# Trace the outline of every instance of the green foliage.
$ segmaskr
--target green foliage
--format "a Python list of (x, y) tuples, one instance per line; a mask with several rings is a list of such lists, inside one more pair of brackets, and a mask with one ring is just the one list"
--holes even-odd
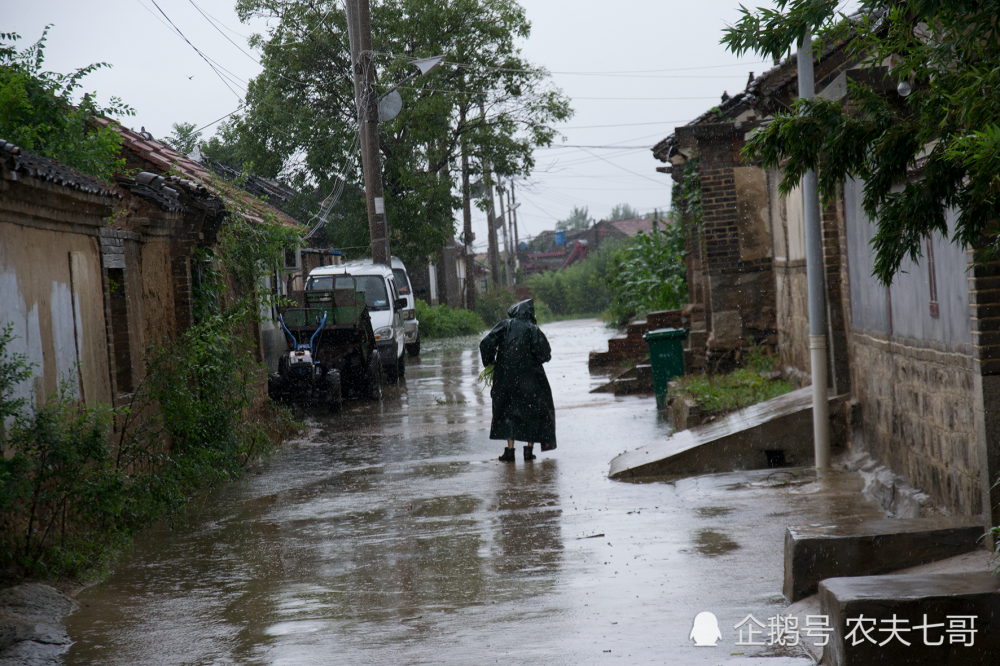
[(199, 141), (201, 136), (201, 132), (195, 131), (198, 127), (193, 123), (179, 122), (181, 123), (173, 123), (171, 135), (162, 141), (169, 145), (182, 154), (191, 154), (199, 145)]
[(34, 153), (50, 158), (109, 182), (114, 173), (124, 170), (124, 160), (118, 157), (122, 141), (121, 135), (110, 126), (102, 127), (91, 125), (90, 119), (95, 116), (134, 116), (134, 110), (113, 96), (108, 108), (99, 107), (92, 94), (85, 95), (78, 102), (73, 99), (75, 92), (81, 88), (80, 80), (93, 71), (110, 66), (105, 63), (95, 63), (67, 74), (43, 71), (44, 49), (49, 27), (48, 25), (37, 43), (20, 52), (14, 45), (21, 37), (15, 33), (0, 33), (0, 137)]
[(752, 348), (743, 360), (744, 367), (724, 375), (693, 375), (675, 378), (676, 388), (672, 386), (669, 392), (671, 398), (682, 399), (689, 399), (699, 406), (703, 414), (718, 416), (783, 395), (795, 389), (796, 385), (781, 379), (771, 379), (766, 374), (773, 371), (776, 361), (761, 348)]
[(513, 291), (508, 288), (496, 285), (490, 282), (486, 290), (476, 295), (476, 310), (487, 328), (491, 328), (502, 320), (507, 318), (507, 311), (517, 300)]
[[(874, 275), (888, 285), (905, 258), (919, 259), (928, 234), (934, 230), (955, 241), (996, 252), (999, 240), (992, 223), (1000, 216), (1000, 189), (995, 186), (1000, 157), (1000, 107), (993, 102), (1000, 94), (1000, 34), (995, 27), (1000, 8), (999, 0), (942, 2), (938, 0), (913, 0), (902, 4), (861, 0), (861, 19), (849, 20), (836, 12), (836, 0), (780, 0), (774, 10), (744, 11), (744, 18), (727, 30), (723, 41), (734, 53), (752, 52), (777, 57), (798, 41), (808, 27), (819, 35), (820, 45), (841, 43), (850, 56), (875, 68), (885, 62), (892, 62), (891, 80), (909, 82), (914, 90), (909, 96), (877, 92), (857, 84), (851, 85), (846, 107), (825, 100), (799, 101), (790, 114), (779, 114), (773, 122), (744, 147), (746, 156), (760, 158), (765, 167), (776, 167), (787, 157), (781, 191), (790, 192), (805, 171), (821, 165), (820, 189), (827, 200), (847, 177), (864, 181), (863, 208), (878, 227), (872, 243), (875, 254)], [(949, 207), (959, 211), (958, 221), (950, 235), (944, 214)], [(909, 179), (907, 169), (923, 161), (922, 178)]]
[(590, 217), (588, 207), (580, 207), (574, 206), (573, 210), (567, 218), (557, 222), (556, 227), (559, 230), (579, 230), (586, 229), (594, 224), (594, 220)]
[(661, 229), (659, 225), (649, 234), (639, 234), (611, 257), (604, 283), (613, 297), (607, 309), (607, 318), (612, 321), (622, 322), (635, 315), (664, 310), (676, 309), (682, 306), (687, 296), (686, 273), (684, 242), (685, 232), (682, 223), (672, 220)]
[(532, 275), (527, 282), (536, 298), (536, 319), (542, 314), (542, 308), (537, 301), (541, 301), (549, 311), (548, 315), (555, 319), (575, 315), (579, 316), (594, 315), (603, 311), (611, 301), (612, 295), (607, 285), (607, 274), (614, 254), (622, 246), (618, 243), (606, 243), (596, 252), (591, 254), (585, 259), (559, 271), (549, 271)]
[[(413, 72), (412, 59), (444, 55), (448, 64), (399, 87), (404, 109), (396, 119), (379, 125), (386, 211), (392, 235), (393, 253), (406, 260), (433, 252), (454, 235), (454, 213), (460, 205), (456, 184), (462, 146), (476, 171), (488, 159), (497, 178), (530, 172), (534, 162), (533, 147), (550, 144), (555, 134), (552, 125), (571, 115), (567, 99), (549, 81), (547, 74), (521, 57), (518, 45), (531, 31), (524, 9), (513, 0), (378, 0), (371, 3), (379, 92)], [(334, 0), (311, 2), (276, 0), (238, 0), (236, 8), (241, 20), (265, 18), (268, 32), (253, 36), (252, 45), (260, 50), (264, 70), (250, 85), (244, 110), (227, 122), (205, 153), (230, 160), (230, 166), (253, 162), (258, 175), (281, 179), (308, 195), (299, 205), (311, 214), (318, 210), (320, 201), (342, 186), (344, 194), (330, 212), (331, 223), (324, 228), (327, 239), (340, 248), (366, 248), (370, 242), (364, 201), (355, 195), (363, 184), (357, 139), (357, 115), (345, 14)], [(482, 99), (486, 115), (478, 113)]]
[(461, 309), (453, 309), (445, 305), (431, 306), (423, 300), (416, 299), (416, 315), (419, 322), (421, 339), (443, 338), (476, 334), (482, 332), (484, 328), (483, 321), (476, 313)]
[(619, 220), (634, 219), (640, 217), (638, 211), (625, 202), (614, 206), (608, 218), (607, 219), (612, 221)]

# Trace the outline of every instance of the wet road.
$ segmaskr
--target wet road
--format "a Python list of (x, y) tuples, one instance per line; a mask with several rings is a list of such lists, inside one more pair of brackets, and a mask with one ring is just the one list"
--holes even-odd
[[(199, 499), (173, 523), (148, 530), (117, 564), (110, 578), (80, 594), (81, 609), (67, 620), (74, 643), (66, 664), (596, 664), (757, 663), (746, 657), (802, 654), (736, 646), (734, 625), (750, 613), (762, 620), (783, 610), (781, 545), (785, 525), (805, 517), (812, 523), (857, 510), (826, 501), (822, 487), (763, 472), (702, 477), (675, 483), (632, 484), (607, 480), (608, 463), (614, 455), (670, 433), (651, 399), (588, 393), (600, 380), (587, 374), (587, 352), (604, 347), (609, 333), (595, 320), (546, 325), (555, 358), (546, 366), (557, 408), (558, 449), (529, 464), (496, 462), (503, 445), (487, 439), (491, 406), (475, 380), (480, 370), (475, 338), (424, 344), (421, 360), (408, 366), (406, 386), (392, 392), (382, 405), (350, 403), (340, 415), (310, 415), (311, 434), (281, 451), (246, 478)], [(709, 609), (719, 617), (723, 638), (715, 649), (695, 648), (688, 637), (695, 614)], [(764, 664), (793, 663), (791, 659), (768, 659)]]

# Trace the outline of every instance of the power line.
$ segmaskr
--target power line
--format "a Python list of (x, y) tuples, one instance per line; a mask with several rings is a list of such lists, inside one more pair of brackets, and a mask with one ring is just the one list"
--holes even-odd
[(156, 0), (150, 0), (156, 8), (170, 24), (175, 31), (187, 42), (210, 67), (230, 90), (237, 98), (242, 98), (229, 84), (229, 83), (204, 54), (194, 46), (165, 13), (156, 2)]

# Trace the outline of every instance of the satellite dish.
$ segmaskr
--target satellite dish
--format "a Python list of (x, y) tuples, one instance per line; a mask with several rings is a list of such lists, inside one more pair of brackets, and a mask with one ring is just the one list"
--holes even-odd
[(401, 112), (403, 101), (398, 91), (394, 90), (378, 101), (378, 118), (379, 122), (387, 122), (395, 118)]

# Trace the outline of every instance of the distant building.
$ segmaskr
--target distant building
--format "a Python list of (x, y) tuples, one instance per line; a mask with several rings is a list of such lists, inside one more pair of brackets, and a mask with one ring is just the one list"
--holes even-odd
[(551, 270), (560, 270), (587, 257), (590, 251), (597, 251), (605, 243), (633, 237), (641, 233), (653, 233), (653, 220), (649, 218), (632, 218), (620, 220), (603, 220), (586, 229), (558, 231), (552, 230), (543, 231), (529, 241), (523, 241), (517, 255), (522, 268), (527, 273), (535, 273)]

